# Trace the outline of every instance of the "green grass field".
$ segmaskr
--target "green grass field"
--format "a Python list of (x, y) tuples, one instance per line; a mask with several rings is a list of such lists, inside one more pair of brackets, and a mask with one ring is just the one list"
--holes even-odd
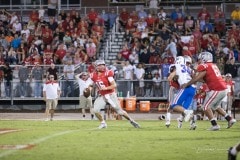
[[(53, 121), (49, 122), (41, 121), (20, 121), (0, 120), (0, 130), (9, 129), (17, 129), (17, 131), (3, 134), (0, 134), (0, 160), (227, 160), (227, 149), (233, 145), (240, 141), (240, 127), (238, 123), (230, 129), (225, 129), (227, 123), (220, 120), (221, 131), (208, 131), (206, 130), (210, 125), (209, 121), (198, 121), (198, 128), (194, 131), (188, 129), (190, 123), (184, 123), (182, 128), (178, 130), (176, 121), (172, 121), (172, 124), (169, 129), (164, 126), (164, 121), (138, 121), (142, 128), (140, 129), (133, 128), (126, 120), (114, 121), (107, 121), (109, 128), (100, 130), (96, 128), (100, 123), (97, 121)], [(29, 145), (33, 148), (21, 149), (11, 148), (11, 145), (16, 146), (21, 148), (21, 145)]]

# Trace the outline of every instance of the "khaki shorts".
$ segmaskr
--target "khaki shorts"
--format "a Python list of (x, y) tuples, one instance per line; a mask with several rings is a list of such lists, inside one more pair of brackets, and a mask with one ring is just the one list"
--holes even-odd
[(210, 90), (212, 91), (207, 92), (206, 97), (203, 104), (203, 109), (206, 110), (210, 107), (211, 109), (216, 110), (216, 109), (221, 107), (221, 103), (224, 98), (227, 94), (227, 91), (226, 90), (220, 91), (216, 91)]
[(49, 111), (51, 109), (55, 110), (57, 106), (58, 102), (58, 99), (47, 99), (46, 102), (46, 107)]
[(88, 108), (92, 108), (93, 107), (92, 102), (92, 97), (90, 96), (87, 98), (82, 95), (79, 97), (79, 107), (84, 109)]

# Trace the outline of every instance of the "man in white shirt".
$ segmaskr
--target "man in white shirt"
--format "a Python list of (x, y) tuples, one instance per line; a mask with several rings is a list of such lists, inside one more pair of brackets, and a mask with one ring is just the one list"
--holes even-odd
[(94, 115), (92, 101), (92, 96), (90, 95), (89, 97), (85, 97), (83, 94), (84, 90), (87, 88), (89, 88), (91, 92), (91, 87), (90, 87), (93, 83), (93, 82), (89, 76), (90, 75), (86, 72), (82, 72), (82, 73), (76, 75), (75, 77), (78, 83), (79, 87), (79, 106), (82, 110), (83, 118), (84, 120), (86, 116), (86, 112), (85, 110), (86, 108), (90, 108), (91, 118), (92, 120), (94, 117)]
[(43, 87), (43, 96), (44, 100), (46, 103), (46, 112), (45, 110), (46, 116), (46, 121), (49, 121), (49, 115), (50, 113), (50, 118), (51, 122), (53, 120), (54, 110), (56, 109), (58, 102), (58, 98), (60, 97), (61, 91), (58, 82), (54, 80), (54, 75), (49, 75), (49, 79), (46, 82)]
[(129, 89), (130, 95), (134, 94), (131, 92), (133, 92), (132, 89), (133, 72), (133, 66), (128, 62), (130, 61), (125, 61), (125, 66), (123, 66), (124, 80), (126, 80), (126, 84), (127, 84), (126, 88)]

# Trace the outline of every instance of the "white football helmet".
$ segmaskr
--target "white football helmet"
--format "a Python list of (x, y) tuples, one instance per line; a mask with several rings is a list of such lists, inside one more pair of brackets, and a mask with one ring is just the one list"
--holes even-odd
[(176, 56), (175, 64), (185, 64), (185, 60), (183, 56), (178, 56), (177, 58)]
[(186, 65), (188, 63), (192, 64), (192, 58), (189, 56), (184, 56), (185, 61)]
[(213, 57), (211, 53), (209, 52), (201, 52), (198, 57), (199, 60), (203, 60), (201, 61), (205, 63), (206, 62), (213, 62)]
[(96, 66), (101, 65), (105, 65), (105, 61), (103, 60), (96, 60), (95, 63)]
[(95, 63), (96, 70), (99, 72), (104, 72), (106, 69), (106, 65), (104, 60), (96, 60)]

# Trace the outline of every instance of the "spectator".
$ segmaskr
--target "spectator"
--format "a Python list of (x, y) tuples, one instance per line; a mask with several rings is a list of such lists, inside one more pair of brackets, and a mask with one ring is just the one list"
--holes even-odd
[(21, 40), (18, 35), (19, 34), (15, 34), (14, 37), (14, 38), (11, 43), (11, 45), (15, 51), (17, 48), (19, 48), (20, 44), (21, 44)]
[(145, 93), (144, 97), (152, 97), (153, 95), (152, 96), (153, 92), (152, 94), (153, 87), (153, 83), (152, 79), (153, 79), (151, 72), (147, 72), (146, 74), (145, 72), (144, 79), (145, 83), (144, 81), (145, 84), (144, 89), (144, 93)]
[(119, 52), (121, 53), (123, 58), (125, 59), (123, 60), (129, 60), (129, 57), (131, 53), (127, 46), (123, 46), (122, 50)]
[(163, 97), (167, 97), (168, 96), (167, 94), (169, 89), (169, 85), (167, 81), (166, 81), (169, 74), (169, 69), (170, 65), (168, 61), (168, 59), (166, 56), (163, 60), (163, 64), (161, 65), (162, 75), (164, 81), (162, 82), (163, 86)]
[(140, 54), (139, 57), (139, 62), (141, 63), (148, 64), (149, 62), (150, 57), (151, 55), (148, 49), (146, 48), (144, 48)]
[(47, 12), (49, 17), (55, 17), (56, 16), (56, 12), (58, 4), (58, 0), (48, 0), (48, 12)]
[(236, 25), (240, 24), (240, 11), (239, 6), (236, 6), (234, 10), (232, 11), (231, 15), (231, 19), (232, 23), (236, 24)]
[(8, 47), (10, 43), (8, 42), (4, 35), (5, 34), (1, 34), (0, 41), (2, 47), (6, 50)]
[(26, 96), (27, 96), (27, 95), (29, 91), (28, 88), (29, 90), (28, 86), (29, 86), (27, 83), (27, 79), (29, 78), (29, 74), (30, 74), (29, 70), (25, 64), (26, 63), (22, 63), (22, 66), (20, 67), (18, 72), (19, 84), (20, 92), (19, 90), (20, 94), (20, 97), (23, 98)]
[[(66, 64), (65, 64), (63, 69), (64, 77), (63, 87), (64, 89), (63, 96), (66, 97), (73, 97), (74, 95), (74, 71), (75, 69), (73, 64), (72, 66), (72, 61), (70, 60), (66, 62), (68, 63)], [(70, 87), (70, 94), (68, 88), (68, 87)]]
[(164, 7), (160, 7), (160, 10), (157, 15), (159, 20), (165, 21), (167, 17), (167, 14), (163, 8)]
[[(30, 34), (30, 31), (27, 27), (27, 25), (24, 25), (22, 30), (21, 31), (21, 35), (26, 34), (26, 38), (27, 40)], [(40, 35), (42, 34), (38, 35), (36, 36), (42, 36)], [(36, 31), (35, 30), (35, 32), (36, 32)]]
[(73, 61), (73, 57), (72, 57), (70, 52), (68, 50), (62, 60), (62, 64), (66, 65), (69, 61)]
[(230, 73), (232, 77), (233, 78), (237, 77), (237, 72), (238, 68), (236, 64), (235, 65), (235, 60), (236, 59), (232, 58), (228, 60), (227, 61), (224, 67), (224, 72), (225, 74)]
[(147, 18), (147, 15), (148, 17), (146, 10), (145, 12), (143, 7), (139, 10), (138, 15), (139, 19), (142, 18), (143, 19)]
[(93, 23), (94, 24), (96, 17), (97, 19), (98, 14), (95, 10), (94, 8), (91, 8), (90, 12), (88, 13), (87, 14), (89, 26), (92, 27)]
[(111, 30), (113, 26), (116, 21), (117, 17), (117, 14), (116, 14), (114, 9), (111, 9), (111, 11), (108, 15), (109, 19), (109, 27)]
[(54, 55), (53, 51), (51, 47), (51, 45), (47, 45), (46, 48), (45, 50), (44, 48), (43, 55), (43, 64), (46, 65), (51, 65), (53, 62), (53, 55)]
[(57, 68), (55, 68), (55, 64), (53, 63), (51, 63), (51, 65), (47, 70), (47, 72), (46, 77), (50, 77), (48, 76), (53, 75), (54, 76), (54, 80), (58, 80), (58, 73), (59, 73)]
[(13, 26), (12, 27), (16, 29), (14, 30), (18, 33), (20, 33), (22, 29), (22, 25), (17, 19), (13, 24)]
[(12, 97), (12, 83), (11, 85), (13, 78), (13, 71), (8, 62), (6, 62), (3, 67), (4, 79), (5, 95), (5, 97)]
[(158, 7), (160, 2), (162, 1), (160, 0), (149, 0), (149, 10), (150, 14), (155, 15), (157, 15), (158, 11)]
[(131, 64), (138, 64), (139, 62), (139, 56), (135, 50), (132, 50), (131, 54), (129, 56), (129, 60)]
[(36, 63), (36, 64), (32, 70), (32, 77), (35, 81), (34, 82), (34, 97), (37, 98), (41, 98), (42, 96), (42, 92), (41, 94), (42, 89), (43, 77), (44, 73), (43, 68), (38, 64), (40, 63)]
[(17, 54), (18, 64), (22, 64), (24, 61), (26, 57), (26, 54), (27, 50), (25, 46), (24, 47), (24, 43), (21, 43), (19, 48), (18, 48), (16, 52), (17, 52)]
[(123, 69), (123, 77), (125, 81), (126, 79), (125, 83), (126, 81), (126, 86), (128, 90), (127, 91), (126, 89), (126, 93), (123, 94), (126, 95), (127, 95), (127, 93), (129, 90), (130, 95), (133, 95), (132, 85), (133, 75), (133, 69), (134, 69), (132, 65), (131, 65), (129, 61), (125, 61), (125, 63), (122, 69)]
[(119, 18), (119, 22), (124, 29), (125, 27), (130, 15), (128, 11), (127, 12), (126, 8), (123, 8), (121, 12), (120, 13)]
[(8, 52), (7, 53), (6, 61), (10, 64), (17, 64), (17, 54), (13, 47), (10, 47)]
[(138, 66), (134, 69), (134, 74), (136, 78), (136, 82), (134, 82), (134, 87), (135, 95), (138, 96), (143, 97), (144, 95), (144, 85), (145, 87), (144, 81), (145, 69), (144, 71), (143, 65), (144, 64), (140, 63), (136, 65)]
[(62, 60), (66, 53), (66, 50), (63, 48), (65, 47), (63, 43), (59, 45), (57, 50), (54, 55), (54, 63), (57, 64), (61, 64), (62, 62)]
[(176, 22), (176, 20), (180, 17), (182, 17), (184, 20), (184, 14), (180, 9), (179, 7), (175, 7), (175, 9), (171, 14), (171, 16), (170, 16), (172, 20)]
[(153, 82), (153, 97), (161, 97), (162, 95), (162, 89), (161, 82), (161, 78), (159, 74), (160, 73), (155, 72), (157, 73), (154, 73), (154, 76), (152, 80)]
[(107, 11), (103, 10), (102, 9), (102, 13), (98, 16), (100, 16), (100, 18), (104, 20), (104, 25), (108, 30), (109, 26), (109, 14), (105, 12)]
[(33, 9), (29, 16), (29, 19), (35, 23), (36, 25), (39, 20), (39, 13), (34, 9)]
[(44, 17), (45, 13), (45, 11), (42, 5), (40, 5), (40, 8), (38, 10), (38, 19), (41, 19), (39, 18)]
[(193, 30), (195, 27), (195, 21), (193, 16), (189, 15), (187, 15), (184, 21), (184, 23), (185, 35), (190, 34), (191, 34)]
[(86, 51), (90, 62), (91, 61), (95, 61), (96, 59), (96, 45), (91, 41), (93, 40), (89, 40), (89, 41), (86, 45)]
[(224, 12), (223, 12), (221, 7), (217, 7), (215, 12), (214, 15), (214, 24), (217, 25), (221, 22), (224, 23), (225, 23), (225, 17)]
[(128, 19), (125, 25), (125, 31), (129, 31), (130, 34), (131, 32), (131, 34), (136, 31), (136, 27), (135, 24), (131, 18), (129, 19)]
[[(137, 11), (133, 10), (130, 14), (129, 19), (130, 21), (130, 18), (134, 26), (137, 22), (138, 22), (140, 18), (138, 16)], [(127, 29), (127, 28), (126, 27), (126, 29)]]

